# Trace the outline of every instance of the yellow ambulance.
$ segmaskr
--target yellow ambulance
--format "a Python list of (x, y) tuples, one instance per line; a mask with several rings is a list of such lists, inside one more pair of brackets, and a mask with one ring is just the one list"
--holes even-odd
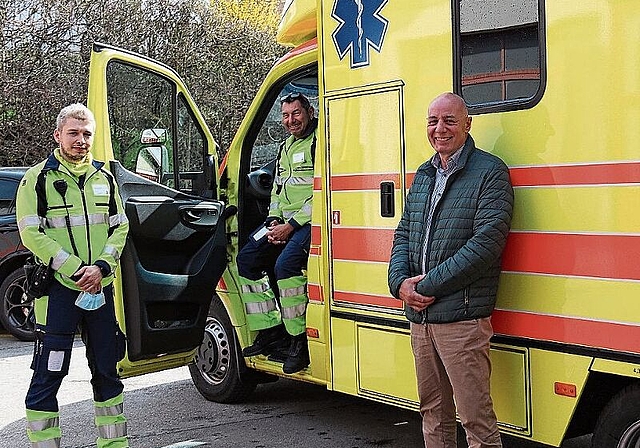
[(427, 103), (442, 91), (453, 91), (464, 97), (473, 116), (472, 134), (478, 146), (501, 157), (509, 166), (516, 199), (514, 220), (504, 256), (497, 307), (493, 315), (492, 393), (502, 432), (557, 447), (567, 437), (594, 432), (593, 448), (640, 447), (640, 266), (640, 74), (640, 3), (629, 0), (591, 0), (582, 2), (527, 0), (291, 0), (286, 4), (277, 39), (293, 49), (275, 64), (254, 99), (219, 169), (214, 139), (179, 76), (169, 67), (106, 45), (93, 46), (88, 104), (98, 118), (97, 157), (108, 160), (119, 184), (132, 228), (116, 283), (118, 319), (128, 338), (128, 356), (118, 366), (123, 377), (189, 364), (195, 386), (208, 399), (223, 402), (241, 401), (260, 384), (282, 374), (281, 363), (263, 356), (243, 358), (240, 350), (252, 342), (239, 292), (235, 256), (250, 234), (267, 215), (274, 157), (283, 138), (278, 97), (296, 90), (312, 98), (320, 119), (316, 152), (311, 249), (307, 268), (309, 305), (306, 311), (311, 365), (291, 378), (319, 384), (333, 390), (410, 409), (418, 409), (408, 325), (401, 304), (388, 293), (386, 274), (393, 233), (403, 209), (404, 197), (417, 167), (432, 154), (425, 136)]

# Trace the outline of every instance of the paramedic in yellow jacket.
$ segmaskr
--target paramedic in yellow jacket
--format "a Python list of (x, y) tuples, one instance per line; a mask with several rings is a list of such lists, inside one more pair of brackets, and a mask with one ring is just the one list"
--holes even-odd
[[(306, 265), (309, 251), (311, 234), (311, 205), (313, 189), (313, 162), (316, 143), (317, 120), (308, 99), (300, 93), (293, 93), (281, 98), (282, 124), (291, 135), (281, 145), (275, 173), (269, 216), (263, 225), (253, 232), (237, 256), (237, 262), (248, 325), (251, 330), (259, 330), (253, 344), (243, 350), (243, 356), (268, 355), (278, 348), (288, 344), (288, 349), (283, 366), (284, 373), (290, 374), (300, 371), (310, 364), (306, 335), (307, 280), (302, 271)], [(271, 287), (268, 273), (272, 273), (277, 286)]]
[(26, 398), (27, 435), (34, 448), (54, 448), (60, 446), (59, 408), (56, 396), (63, 379), (68, 373), (76, 328), (80, 325), (89, 366), (91, 371), (98, 447), (120, 448), (128, 447), (126, 419), (123, 414), (123, 387), (116, 370), (116, 364), (124, 355), (124, 338), (115, 319), (112, 283), (128, 230), (128, 224), (113, 176), (105, 170), (104, 163), (94, 160), (90, 151), (96, 126), (92, 113), (83, 104), (73, 104), (62, 109), (58, 116), (54, 137), (59, 146), (49, 157), (26, 172), (17, 193), (17, 219), (22, 242), (41, 263), (49, 265), (55, 271), (54, 280), (45, 295), (35, 300), (36, 330), (36, 345), (31, 366), (34, 372)]

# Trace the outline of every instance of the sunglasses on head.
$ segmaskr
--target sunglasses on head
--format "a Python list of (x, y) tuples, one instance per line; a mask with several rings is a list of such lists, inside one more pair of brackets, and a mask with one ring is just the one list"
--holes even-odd
[(301, 93), (297, 92), (292, 92), (280, 98), (281, 105), (283, 103), (289, 103), (298, 100), (302, 97)]

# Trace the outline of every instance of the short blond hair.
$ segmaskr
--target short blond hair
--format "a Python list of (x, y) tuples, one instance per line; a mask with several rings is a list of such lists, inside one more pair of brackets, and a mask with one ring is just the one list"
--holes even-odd
[(95, 126), (96, 122), (93, 113), (84, 105), (80, 103), (74, 103), (63, 108), (59, 113), (56, 120), (56, 127), (60, 132), (66, 121), (70, 118), (72, 118), (90, 123), (91, 123)]

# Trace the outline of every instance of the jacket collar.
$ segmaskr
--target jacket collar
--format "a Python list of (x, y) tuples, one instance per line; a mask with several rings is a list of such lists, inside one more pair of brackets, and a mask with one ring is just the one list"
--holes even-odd
[[(462, 149), (456, 165), (456, 171), (463, 170), (469, 158), (476, 148), (475, 143), (473, 139), (469, 133)], [(432, 162), (434, 155), (424, 164), (423, 164), (421, 168), (426, 168), (427, 172), (431, 175), (435, 175), (436, 168), (433, 166)]]

